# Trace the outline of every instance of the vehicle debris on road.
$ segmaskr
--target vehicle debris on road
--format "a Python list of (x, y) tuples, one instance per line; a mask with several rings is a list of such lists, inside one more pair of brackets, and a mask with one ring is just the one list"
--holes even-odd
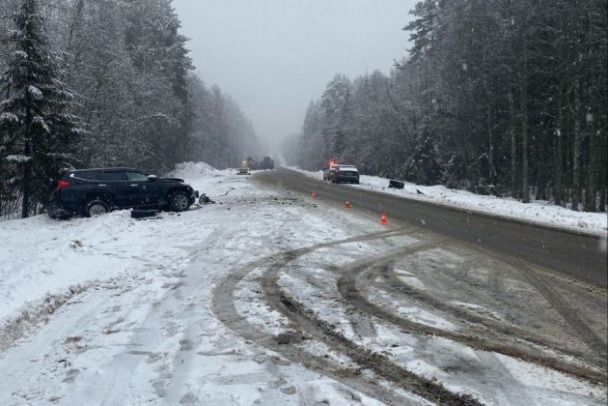
[(202, 193), (199, 199), (199, 204), (214, 204), (217, 202), (213, 200), (212, 200), (204, 193)]
[(404, 182), (399, 181), (395, 180), (391, 180), (390, 179), (388, 188), (403, 189), (404, 189)]

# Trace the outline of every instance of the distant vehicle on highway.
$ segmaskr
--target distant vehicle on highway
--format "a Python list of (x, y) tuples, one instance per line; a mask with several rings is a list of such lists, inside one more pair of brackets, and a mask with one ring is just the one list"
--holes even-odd
[(274, 166), (274, 161), (271, 157), (267, 156), (265, 156), (259, 164), (259, 169), (265, 169), (270, 170), (274, 169), (275, 165)]
[(251, 169), (247, 167), (240, 167), (237, 171), (237, 175), (251, 175)]
[(275, 165), (274, 160), (269, 156), (265, 156), (261, 159), (252, 157), (247, 155), (242, 161), (242, 167), (247, 167), (253, 170), (270, 170), (274, 169)]
[(349, 183), (360, 184), (360, 177), (358, 169), (352, 165), (344, 165), (340, 164), (328, 170), (327, 179), (333, 183)]
[(149, 175), (137, 169), (131, 168), (100, 168), (96, 169), (72, 170), (61, 174), (54, 183), (52, 192), (45, 206), (47, 214), (52, 218), (67, 218), (75, 214), (79, 214), (89, 217), (107, 213), (113, 210), (130, 208), (147, 209), (157, 209), (177, 211), (185, 211), (194, 203), (199, 194), (182, 179), (172, 178), (160, 178), (154, 175)]

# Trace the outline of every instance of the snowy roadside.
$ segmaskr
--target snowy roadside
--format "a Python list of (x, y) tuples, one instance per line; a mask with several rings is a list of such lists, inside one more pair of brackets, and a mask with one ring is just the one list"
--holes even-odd
[[(608, 216), (604, 213), (595, 213), (577, 212), (539, 200), (526, 204), (511, 198), (500, 198), (493, 196), (478, 195), (467, 191), (450, 189), (440, 185), (434, 186), (423, 186), (405, 182), (402, 190), (387, 187), (390, 179), (373, 176), (361, 175), (360, 184), (352, 187), (380, 192), (416, 200), (468, 210), (485, 214), (523, 221), (539, 225), (549, 226), (571, 231), (587, 233), (606, 237), (608, 232)], [(312, 172), (289, 166), (290, 169), (317, 179), (323, 179), (322, 171)]]
[[(132, 219), (129, 211), (125, 210), (94, 218), (76, 218), (69, 221), (53, 221), (44, 214), (23, 220), (11, 220), (0, 223), (0, 259), (0, 321), (16, 316), (18, 312), (26, 311), (30, 303), (36, 303), (45, 298), (69, 293), (71, 287), (81, 291), (92, 282), (137, 275), (151, 268), (162, 270), (174, 268), (187, 259), (187, 251), (181, 246), (194, 244), (206, 235), (200, 232), (196, 224), (191, 224), (186, 217), (172, 213), (162, 213), (157, 220), (139, 221)], [(211, 190), (225, 192), (212, 174), (222, 174), (203, 163), (173, 174), (189, 177), (197, 175), (192, 185), (200, 191)], [(171, 227), (166, 227), (166, 222), (170, 219), (172, 223)]]

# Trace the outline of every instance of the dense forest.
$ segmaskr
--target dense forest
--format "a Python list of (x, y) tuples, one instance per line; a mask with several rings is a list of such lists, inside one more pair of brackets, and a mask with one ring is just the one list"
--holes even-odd
[(558, 0), (550, 2), (535, 0), (423, 0), (411, 12), (415, 18), (404, 29), (409, 35), (411, 48), (387, 76), (378, 71), (352, 79), (336, 74), (319, 99), (310, 104), (299, 136), (290, 140), (285, 149), (287, 159), (307, 169), (318, 170), (333, 156), (342, 162), (356, 164), (363, 173), (403, 179), (427, 185), (440, 184), (484, 194), (513, 197), (528, 202), (532, 199), (548, 200), (575, 210), (606, 211), (608, 94), (607, 77), (607, 2), (603, 0)]
[(236, 166), (243, 155), (258, 153), (256, 137), (252, 125), (233, 100), (216, 87), (208, 87), (195, 73), (187, 50), (187, 39), (179, 33), (180, 23), (169, 0), (1, 0), (0, 5), (0, 217), (27, 216), (37, 211), (48, 193), (49, 182), (60, 168), (78, 167), (131, 166), (161, 174), (171, 169), (176, 163), (188, 160), (203, 160), (217, 167)]

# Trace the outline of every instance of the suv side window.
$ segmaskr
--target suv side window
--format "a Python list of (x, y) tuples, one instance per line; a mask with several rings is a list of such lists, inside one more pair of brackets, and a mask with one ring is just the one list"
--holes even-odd
[(148, 176), (144, 174), (139, 172), (134, 172), (130, 171), (126, 173), (129, 181), (146, 181), (148, 180)]
[(98, 175), (98, 180), (103, 181), (126, 181), (127, 179), (125, 173), (126, 172), (118, 171), (109, 171), (105, 172), (106, 171), (102, 172)]
[(80, 172), (75, 172), (69, 175), (69, 177), (83, 180), (94, 181), (98, 179), (99, 177), (99, 172), (97, 171), (84, 171)]

